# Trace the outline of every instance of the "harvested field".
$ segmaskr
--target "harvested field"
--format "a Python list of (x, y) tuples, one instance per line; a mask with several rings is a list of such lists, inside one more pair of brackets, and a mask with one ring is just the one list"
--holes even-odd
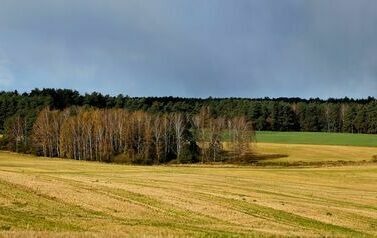
[(216, 167), (206, 166), (182, 167), (154, 166), (148, 167), (105, 164), (67, 160), (38, 158), (5, 152), (0, 152), (0, 236), (10, 237), (29, 236), (107, 236), (111, 234), (115, 236), (207, 236), (308, 236), (365, 237), (377, 236), (377, 166), (350, 166), (327, 168), (290, 168), (270, 169), (246, 167)]

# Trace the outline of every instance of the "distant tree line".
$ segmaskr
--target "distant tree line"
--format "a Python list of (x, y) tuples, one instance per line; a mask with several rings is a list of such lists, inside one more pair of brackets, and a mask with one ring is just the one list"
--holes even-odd
[(237, 116), (245, 116), (247, 120), (252, 122), (256, 130), (283, 131), (308, 131), (331, 132), (366, 133), (377, 133), (377, 100), (371, 96), (365, 99), (351, 99), (347, 98), (322, 100), (323, 99), (278, 98), (274, 99), (266, 98), (253, 99), (239, 98), (208, 98), (204, 99), (192, 98), (162, 97), (132, 97), (120, 95), (116, 96), (103, 95), (95, 92), (83, 95), (76, 91), (65, 89), (35, 89), (28, 93), (19, 94), (18, 92), (0, 92), (0, 133), (4, 133), (4, 130), (8, 128), (18, 116), (25, 120), (26, 128), (24, 133), (30, 133), (37, 115), (43, 108), (48, 107), (54, 110), (62, 110), (74, 106), (88, 108), (111, 109), (125, 109), (129, 111), (142, 111), (152, 113), (172, 113), (179, 112), (189, 116), (197, 115), (203, 107), (209, 107), (211, 116), (229, 118)]
[[(70, 107), (63, 110), (52, 110), (46, 107), (39, 112), (29, 133), (26, 118), (18, 115), (7, 121), (3, 142), (3, 147), (18, 152), (28, 152), (47, 157), (58, 157), (74, 159), (107, 162), (116, 162), (140, 164), (157, 164), (173, 162), (179, 163), (214, 162), (222, 162), (226, 161), (239, 162), (252, 153), (250, 143), (253, 139), (254, 132), (251, 124), (247, 120), (245, 116), (238, 116), (230, 118), (221, 117), (213, 117), (210, 113), (208, 108), (202, 108), (198, 114), (191, 116), (182, 112), (162, 113), (154, 113), (142, 111), (131, 111), (123, 109), (105, 109), (78, 107)], [(225, 152), (223, 147), (225, 140), (230, 145)]]

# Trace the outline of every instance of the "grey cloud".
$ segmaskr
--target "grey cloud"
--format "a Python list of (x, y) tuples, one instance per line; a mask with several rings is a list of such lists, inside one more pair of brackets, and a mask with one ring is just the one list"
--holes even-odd
[(0, 84), (4, 89), (28, 90), (35, 87), (65, 87), (78, 89), (83, 92), (94, 90), (113, 94), (122, 93), (134, 96), (151, 95), (168, 95), (205, 97), (210, 96), (274, 97), (281, 96), (322, 97), (339, 97), (344, 96), (357, 97), (376, 96), (377, 30), (377, 2), (370, 0), (321, 0), (311, 1), (289, 0), (276, 1), (270, 0), (209, 1), (193, 0), (188, 1), (162, 0), (102, 1), (98, 0), (64, 1), (37, 0), (33, 1), (9, 0), (0, 0), (0, 49), (12, 64), (0, 67), (0, 77), (6, 70), (13, 80)]

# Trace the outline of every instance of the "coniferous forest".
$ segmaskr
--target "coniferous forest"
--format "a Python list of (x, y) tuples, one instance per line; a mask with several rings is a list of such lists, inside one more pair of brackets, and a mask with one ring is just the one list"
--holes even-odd
[[(377, 100), (371, 97), (364, 99), (333, 99), (267, 98), (258, 99), (236, 98), (209, 98), (205, 99), (168, 97), (130, 97), (121, 95), (115, 96), (103, 95), (99, 93), (83, 94), (69, 89), (35, 89), (28, 93), (8, 92), (0, 92), (0, 130), (3, 135), (2, 148), (20, 152), (32, 153), (44, 156), (111, 162), (116, 161), (143, 164), (155, 164), (171, 162), (185, 163), (204, 162), (216, 162), (235, 159), (232, 154), (247, 154), (246, 144), (253, 139), (253, 130), (278, 131), (299, 131), (363, 133), (377, 133)], [(227, 154), (222, 149), (222, 145), (225, 140), (232, 140), (233, 144), (232, 152)]]

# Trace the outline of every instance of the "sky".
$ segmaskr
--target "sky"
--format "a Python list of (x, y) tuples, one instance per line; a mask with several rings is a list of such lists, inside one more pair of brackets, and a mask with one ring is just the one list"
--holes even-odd
[(362, 98), (377, 95), (377, 0), (371, 0), (82, 0), (0, 0), (0, 90), (28, 91), (34, 88), (71, 88), (83, 93), (95, 91), (113, 95), (121, 94), (132, 96), (233, 97), (296, 97), (311, 98), (347, 97)]

